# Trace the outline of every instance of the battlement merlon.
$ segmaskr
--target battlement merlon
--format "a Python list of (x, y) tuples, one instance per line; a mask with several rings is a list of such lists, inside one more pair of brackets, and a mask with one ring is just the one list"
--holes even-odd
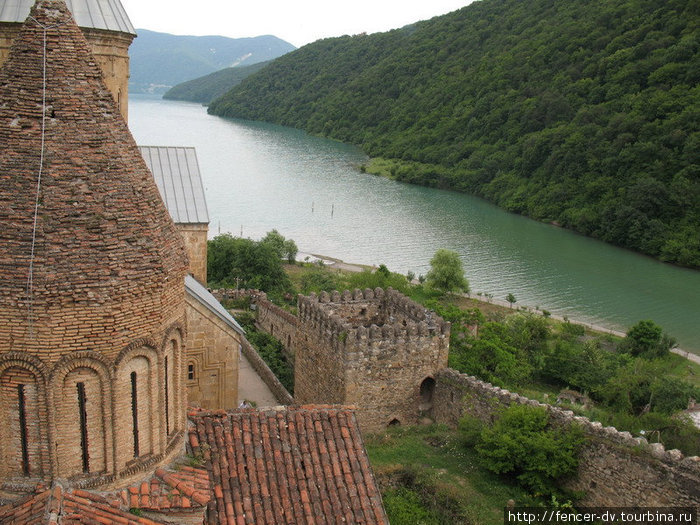
[(298, 317), (300, 322), (323, 328), (325, 332), (333, 338), (342, 342), (355, 340), (372, 342), (384, 340), (389, 341), (439, 337), (449, 341), (449, 337), (451, 324), (399, 292), (390, 288), (386, 290), (377, 287), (374, 291), (370, 289), (328, 293), (323, 291), (320, 295), (298, 296)]

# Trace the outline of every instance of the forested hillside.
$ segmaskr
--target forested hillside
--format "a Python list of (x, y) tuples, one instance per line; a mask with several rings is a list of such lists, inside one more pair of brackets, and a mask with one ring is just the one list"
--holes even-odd
[(209, 107), (213, 114), (270, 121), (361, 145), (370, 156), (389, 159), (390, 173), (399, 180), (479, 194), (507, 209), (545, 221), (552, 221), (585, 234), (685, 266), (700, 267), (700, 3), (692, 0), (481, 0), (453, 13), (387, 33), (321, 40), (286, 55), (247, 79)]
[(208, 104), (213, 100), (222, 96), (233, 87), (239, 84), (242, 80), (266, 66), (270, 63), (266, 61), (247, 66), (241, 66), (226, 68), (215, 72), (174, 86), (163, 95), (163, 99), (178, 100), (182, 100), (194, 102), (199, 102), (203, 104)]
[(229, 67), (241, 65), (249, 65), (274, 59), (295, 49), (293, 45), (274, 36), (268, 35), (249, 38), (231, 38), (219, 36), (184, 36), (137, 29), (138, 36), (130, 47), (131, 73), (129, 84), (131, 92), (158, 92), (163, 93), (172, 86)]

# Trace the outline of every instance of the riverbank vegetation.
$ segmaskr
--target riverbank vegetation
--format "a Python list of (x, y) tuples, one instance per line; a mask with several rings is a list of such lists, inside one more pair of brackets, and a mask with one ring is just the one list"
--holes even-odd
[(279, 58), (212, 103), (209, 109), (213, 114), (274, 122), (359, 145), (372, 157), (383, 159), (379, 171), (402, 181), (463, 191), (484, 197), (506, 209), (542, 221), (553, 222), (587, 235), (687, 267), (700, 268), (700, 186), (697, 153), (700, 149), (696, 112), (700, 99), (699, 37), (697, 3), (690, 0), (622, 0), (606, 1), (484, 0), (449, 14), (385, 33), (324, 39)]
[(643, 320), (630, 328), (625, 339), (597, 332), (575, 323), (552, 319), (548, 312), (505, 306), (493, 304), (488, 297), (469, 297), (447, 293), (390, 271), (383, 266), (374, 271), (343, 272), (317, 264), (286, 266), (292, 285), (300, 293), (391, 286), (431, 309), (452, 323), (449, 364), (452, 368), (541, 401), (564, 406), (579, 414), (663, 444), (669, 448), (677, 448), (690, 455), (700, 455), (700, 431), (677, 413), (687, 408), (690, 398), (700, 399), (700, 366), (669, 351), (674, 341), (653, 321)]

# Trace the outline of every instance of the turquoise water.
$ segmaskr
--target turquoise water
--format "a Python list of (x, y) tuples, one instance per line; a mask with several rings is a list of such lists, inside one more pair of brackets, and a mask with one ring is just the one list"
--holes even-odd
[(513, 292), (520, 305), (536, 306), (575, 319), (623, 331), (640, 319), (653, 319), (679, 340), (683, 348), (700, 354), (700, 272), (678, 268), (551, 226), (508, 213), (479, 199), (462, 194), (404, 184), (359, 172), (358, 166), (367, 160), (362, 152), (351, 146), (310, 136), (301, 131), (263, 123), (232, 120), (207, 115), (205, 108), (196, 104), (168, 101), (146, 96), (133, 96), (130, 100), (130, 127), (139, 145), (196, 146), (209, 207), (211, 236), (221, 231), (258, 239), (273, 228), (296, 241), (301, 251), (326, 255), (361, 264), (385, 264), (394, 271), (426, 274), (433, 252), (442, 247), (460, 252), (472, 292), (489, 293), (500, 299)]

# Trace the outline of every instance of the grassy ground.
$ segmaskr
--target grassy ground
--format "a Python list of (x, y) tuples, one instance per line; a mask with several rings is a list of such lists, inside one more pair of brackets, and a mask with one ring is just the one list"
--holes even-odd
[(509, 499), (522, 503), (528, 498), (523, 491), (479, 466), (474, 451), (463, 446), (457, 432), (440, 425), (413, 427), (393, 427), (384, 432), (366, 437), (365, 442), (372, 466), (383, 493), (385, 505), (392, 525), (439, 524), (472, 524), (499, 525), (503, 523), (503, 510)]

